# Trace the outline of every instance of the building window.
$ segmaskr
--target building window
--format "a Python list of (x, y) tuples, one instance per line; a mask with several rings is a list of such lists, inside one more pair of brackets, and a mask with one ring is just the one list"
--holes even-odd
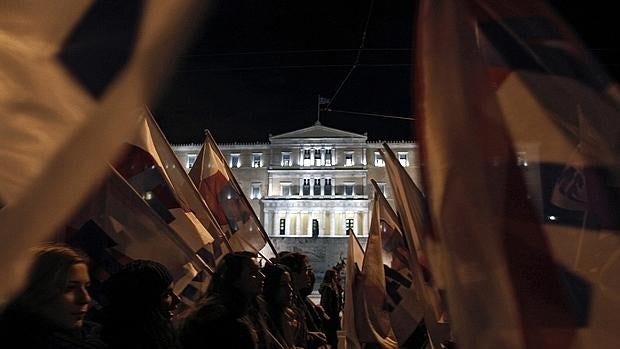
[(321, 160), (321, 151), (320, 149), (316, 149), (314, 152), (314, 156), (315, 166), (320, 166), (322, 165)]
[(303, 181), (302, 192), (304, 196), (310, 195), (310, 179), (303, 179)]
[(282, 155), (282, 161), (281, 165), (285, 167), (288, 167), (292, 165), (291, 162), (291, 156), (290, 152), (283, 152)]
[(331, 166), (332, 164), (332, 150), (330, 149), (326, 149), (325, 152), (324, 156), (324, 160), (325, 166)]
[(309, 149), (304, 149), (303, 152), (303, 166), (310, 166), (312, 165), (311, 154), (311, 150)]
[(354, 194), (354, 183), (345, 183), (344, 186), (344, 195), (349, 196), (355, 195)]
[(319, 195), (321, 194), (321, 190), (320, 179), (316, 178), (315, 180), (314, 178), (313, 194), (315, 195)]
[(262, 154), (260, 153), (254, 153), (252, 156), (252, 167), (257, 168), (261, 167), (262, 165)]
[(285, 219), (280, 219), (279, 226), (279, 234), (281, 235), (285, 235), (285, 231), (286, 221)]
[(313, 219), (312, 222), (312, 237), (318, 237), (319, 235), (319, 223), (318, 219)]
[(350, 232), (354, 231), (353, 230), (354, 223), (354, 219), (350, 218), (345, 220), (345, 227), (346, 235), (350, 235)]
[(375, 152), (374, 155), (374, 162), (375, 166), (380, 167), (384, 167), (385, 165), (384, 161), (382, 158), (380, 153), (379, 152)]
[(193, 153), (191, 154), (187, 154), (186, 168), (192, 168), (197, 158), (197, 154)]
[(408, 153), (406, 152), (398, 152), (398, 157), (399, 161), (403, 167), (408, 167), (409, 165), (408, 157)]
[(331, 180), (330, 178), (326, 178), (324, 182), (324, 195), (332, 195), (332, 187)]
[(346, 152), (345, 155), (345, 166), (352, 166), (354, 165), (353, 158), (353, 152)]
[(261, 184), (259, 183), (252, 183), (251, 188), (251, 199), (261, 199), (262, 195), (261, 192)]
[(284, 196), (290, 196), (291, 194), (291, 187), (290, 183), (281, 183), (281, 195)]
[(231, 154), (230, 157), (230, 167), (233, 168), (239, 168), (240, 166), (240, 154)]

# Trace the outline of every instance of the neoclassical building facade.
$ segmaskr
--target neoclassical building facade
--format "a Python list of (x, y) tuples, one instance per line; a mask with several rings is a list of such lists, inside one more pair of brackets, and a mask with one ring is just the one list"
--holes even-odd
[[(383, 142), (368, 141), (367, 136), (328, 127), (318, 122), (309, 127), (277, 135), (271, 135), (267, 143), (246, 143), (218, 144), (228, 163), (268, 234), (273, 237), (345, 237), (347, 230), (351, 229), (359, 236), (368, 236), (370, 210), (374, 191), (370, 178), (376, 181), (386, 197), (392, 204), (393, 195), (379, 150)], [(387, 141), (389, 145), (412, 178), (419, 184), (419, 161), (416, 144), (411, 141)], [(188, 171), (200, 150), (200, 144), (173, 145), (175, 152)]]

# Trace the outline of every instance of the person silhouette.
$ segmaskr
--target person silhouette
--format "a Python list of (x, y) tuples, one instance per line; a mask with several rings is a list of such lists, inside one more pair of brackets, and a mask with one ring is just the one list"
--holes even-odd
[(172, 349), (179, 348), (177, 337), (171, 322), (175, 307), (179, 302), (179, 298), (173, 293), (173, 279), (167, 268), (158, 262), (147, 260), (136, 260), (127, 264), (118, 272), (105, 281), (103, 285), (103, 293), (106, 302), (103, 309), (102, 322), (102, 337), (107, 343), (111, 349), (120, 348), (135, 348)]

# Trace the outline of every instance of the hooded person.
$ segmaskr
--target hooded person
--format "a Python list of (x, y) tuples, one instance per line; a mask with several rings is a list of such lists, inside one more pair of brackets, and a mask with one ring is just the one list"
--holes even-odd
[(103, 285), (103, 293), (106, 303), (103, 309), (102, 326), (103, 324), (102, 336), (111, 349), (118, 348), (135, 348), (174, 349), (180, 347), (177, 341), (177, 337), (171, 322), (174, 311), (179, 299), (173, 292), (173, 279), (166, 267), (157, 262), (146, 260), (136, 260), (126, 265), (123, 269), (110, 277)]

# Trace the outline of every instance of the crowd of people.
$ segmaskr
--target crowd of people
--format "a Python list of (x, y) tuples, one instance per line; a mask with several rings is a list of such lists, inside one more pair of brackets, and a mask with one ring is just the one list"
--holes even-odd
[(145, 260), (134, 260), (106, 279), (97, 290), (100, 299), (95, 302), (92, 297), (88, 257), (79, 250), (64, 244), (50, 244), (37, 248), (26, 284), (20, 293), (2, 307), (0, 315), (0, 342), (5, 343), (16, 343), (19, 348), (153, 348), (188, 349), (211, 348), (286, 349), (304, 348), (317, 349), (337, 348), (343, 297), (339, 279), (340, 269), (328, 269), (320, 286), (321, 302), (316, 305), (309, 297), (315, 286), (315, 275), (306, 255), (298, 252), (282, 252), (277, 257), (261, 262), (256, 254), (249, 252), (235, 252), (225, 255), (217, 265), (206, 293), (195, 308), (182, 319), (172, 321), (179, 299), (173, 291), (174, 283), (170, 272), (161, 263)]

